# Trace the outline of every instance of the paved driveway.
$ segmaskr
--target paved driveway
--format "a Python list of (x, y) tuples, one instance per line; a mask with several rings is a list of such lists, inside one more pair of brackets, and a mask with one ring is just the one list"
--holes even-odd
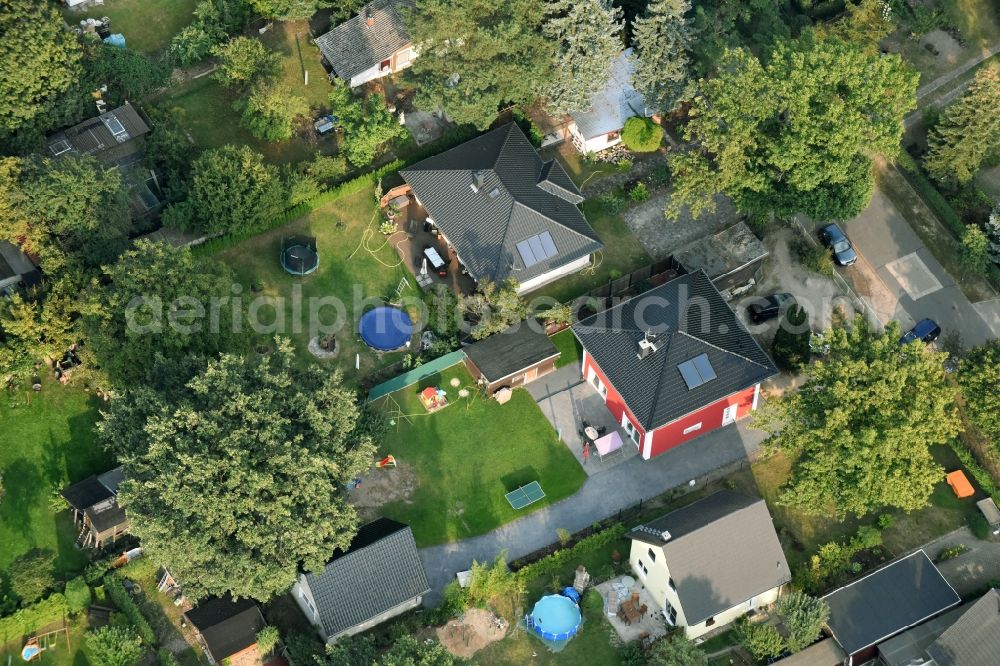
[[(932, 318), (940, 324), (944, 332), (959, 331), (965, 347), (978, 345), (1000, 335), (1000, 331), (993, 331), (951, 276), (937, 261), (889, 199), (877, 189), (870, 204), (860, 215), (842, 225), (861, 256), (859, 263), (869, 270), (849, 269), (855, 279), (861, 274), (880, 283), (866, 292), (877, 291), (890, 296), (879, 300), (888, 306), (875, 308), (881, 318), (898, 320), (904, 331), (922, 318)], [(813, 229), (819, 226), (812, 222)]]
[(764, 436), (762, 432), (750, 429), (746, 419), (735, 424), (715, 430), (648, 461), (635, 456), (623, 463), (589, 477), (579, 492), (572, 496), (501, 527), (487, 534), (456, 542), (420, 549), (420, 555), (431, 586), (431, 592), (424, 598), (427, 606), (438, 603), (442, 591), (458, 572), (469, 568), (473, 559), (482, 562), (491, 561), (502, 549), (508, 549), (508, 559), (515, 559), (555, 542), (558, 527), (576, 532), (625, 508), (701, 477), (718, 468), (755, 454)]
[(975, 537), (966, 526), (923, 546), (923, 550), (934, 560), (944, 549), (960, 544), (966, 545), (969, 551), (957, 557), (940, 563), (936, 566), (960, 596), (967, 596), (979, 590), (984, 586), (1000, 579), (1000, 541), (982, 541)]

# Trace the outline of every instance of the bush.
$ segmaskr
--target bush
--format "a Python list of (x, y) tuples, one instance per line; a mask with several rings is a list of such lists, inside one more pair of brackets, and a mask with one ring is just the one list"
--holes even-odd
[(577, 542), (572, 548), (562, 549), (546, 557), (518, 569), (517, 574), (526, 582), (534, 578), (553, 575), (562, 571), (568, 563), (584, 554), (595, 551), (621, 538), (626, 532), (624, 525), (617, 523), (607, 529), (590, 535)]
[(605, 211), (610, 214), (615, 215), (623, 211), (626, 207), (626, 200), (619, 190), (613, 190), (597, 197), (597, 201), (601, 204)]
[(132, 629), (128, 627), (105, 626), (87, 636), (86, 643), (86, 651), (91, 663), (98, 664), (102, 666), (136, 666), (142, 659), (144, 650), (140, 636)]
[(257, 646), (262, 655), (268, 655), (276, 648), (280, 640), (280, 634), (278, 628), (270, 625), (260, 630), (256, 635)]
[(641, 203), (649, 199), (650, 195), (649, 191), (645, 184), (639, 181), (629, 192), (629, 198), (635, 203)]
[(776, 626), (768, 622), (752, 622), (745, 618), (737, 626), (737, 632), (741, 643), (751, 654), (756, 660), (763, 661), (779, 656), (785, 649), (785, 642)]
[(290, 139), (293, 133), (293, 125), (296, 118), (308, 114), (309, 106), (305, 99), (292, 93), (288, 88), (262, 83), (254, 86), (243, 107), (242, 122), (254, 137), (269, 141), (280, 141)]
[(155, 633), (129, 592), (124, 586), (122, 577), (117, 574), (110, 574), (105, 579), (105, 588), (108, 598), (122, 614), (126, 616), (129, 621), (134, 627), (139, 636), (147, 645), (152, 646), (156, 644), (156, 637)]
[(469, 607), (469, 601), (466, 589), (461, 587), (457, 580), (452, 580), (445, 588), (443, 592), (442, 600), (432, 612), (431, 619), (431, 624), (442, 624), (464, 612)]
[(802, 307), (796, 304), (788, 308), (775, 335), (772, 345), (772, 355), (779, 368), (790, 371), (798, 370), (808, 364), (810, 357), (810, 343), (812, 333), (808, 323), (808, 315)]
[(962, 237), (960, 260), (963, 266), (970, 271), (978, 275), (985, 275), (988, 271), (991, 261), (989, 255), (989, 241), (982, 229), (975, 225), (968, 225)]
[(819, 637), (823, 626), (829, 617), (829, 608), (827, 603), (821, 599), (814, 598), (800, 591), (793, 591), (780, 599), (777, 606), (777, 612), (788, 632), (786, 643), (788, 650), (795, 653), (809, 646)]
[(953, 559), (969, 551), (969, 548), (964, 544), (959, 543), (953, 546), (942, 549), (939, 553), (936, 560), (938, 563)]
[(484, 607), (488, 604), (498, 609), (501, 614), (507, 615), (512, 614), (525, 590), (525, 583), (522, 577), (509, 570), (506, 560), (506, 551), (496, 557), (492, 565), (482, 564), (474, 560), (471, 569), (471, 576), (467, 590), (470, 604), (479, 607)]
[(831, 542), (821, 545), (816, 554), (812, 556), (799, 575), (799, 583), (807, 592), (820, 593), (841, 582), (846, 574), (860, 572), (860, 567), (852, 560), (858, 553), (880, 547), (882, 543), (882, 534), (877, 528), (870, 526), (861, 526), (855, 536), (845, 543)]
[(56, 583), (54, 573), (56, 555), (54, 551), (43, 549), (33, 549), (15, 559), (8, 568), (8, 574), (12, 591), (25, 605), (33, 603), (39, 599), (48, 591), (54, 588)]
[(652, 152), (658, 150), (662, 142), (664, 134), (663, 128), (648, 118), (632, 117), (626, 121), (621, 137), (623, 144), (630, 150), (636, 152)]
[(88, 73), (97, 85), (107, 84), (118, 100), (138, 99), (146, 96), (155, 90), (167, 84), (170, 73), (169, 67), (161, 62), (151, 59), (139, 52), (128, 49), (104, 44), (100, 44), (90, 53), (91, 59), (87, 65)]
[(313, 633), (306, 634), (297, 632), (291, 632), (286, 639), (286, 647), (291, 661), (295, 664), (311, 664), (316, 663), (314, 657), (322, 657), (325, 653), (324, 645), (319, 641)]
[(180, 666), (179, 662), (173, 654), (165, 648), (161, 648), (157, 653), (157, 655), (159, 666)]
[(512, 119), (524, 133), (532, 144), (538, 149), (541, 145), (544, 139), (544, 135), (530, 119), (518, 108), (512, 109)]
[(829, 252), (826, 248), (812, 243), (804, 239), (798, 239), (794, 244), (793, 248), (801, 264), (808, 270), (827, 277), (832, 277), (834, 274), (834, 265)]
[(76, 577), (67, 582), (64, 593), (67, 602), (68, 612), (71, 614), (76, 614), (86, 609), (90, 603), (91, 599), (91, 595), (90, 588), (85, 580), (81, 577)]

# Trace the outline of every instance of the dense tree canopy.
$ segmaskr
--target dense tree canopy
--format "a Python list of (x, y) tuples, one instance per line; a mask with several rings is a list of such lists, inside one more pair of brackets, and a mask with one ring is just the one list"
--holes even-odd
[(242, 108), (242, 122), (255, 137), (269, 141), (287, 140), (293, 136), (295, 120), (308, 114), (309, 106), (305, 99), (293, 94), (286, 86), (276, 86), (266, 82), (261, 82), (254, 86), (246, 100), (241, 100), (236, 104)]
[(755, 53), (767, 52), (775, 42), (790, 37), (789, 27), (783, 20), (781, 11), (783, 4), (772, 0), (695, 0), (691, 23), (697, 38), (691, 45), (696, 69), (702, 74), (708, 74), (722, 68), (718, 63), (727, 49), (744, 47)]
[(81, 314), (92, 311), (79, 295), (80, 287), (69, 277), (64, 277), (50, 283), (30, 289), (26, 294), (15, 293), (11, 298), (0, 301), (0, 379), (16, 376), (27, 376), (34, 371), (34, 364), (45, 359), (59, 359), (79, 340), (78, 319)]
[(650, 648), (646, 657), (646, 665), (651, 666), (707, 666), (708, 658), (700, 648), (682, 634), (674, 634), (674, 635), (657, 640)]
[(82, 47), (73, 33), (65, 29), (65, 22), (53, 4), (36, 0), (5, 0), (0, 7), (0, 134), (9, 134), (34, 121), (37, 116), (46, 112), (57, 99), (71, 87), (81, 74)]
[(987, 155), (1000, 146), (1000, 67), (993, 66), (983, 68), (977, 72), (967, 92), (958, 100), (945, 109), (940, 120), (928, 135), (929, 152), (925, 158), (924, 164), (929, 174), (940, 182), (947, 184), (964, 184), (970, 182), (975, 176)]
[(164, 243), (142, 241), (105, 270), (105, 286), (95, 293), (98, 306), (86, 322), (88, 346), (115, 387), (123, 388), (141, 386), (162, 391), (179, 389), (205, 366), (206, 361), (224, 352), (233, 352), (245, 347), (240, 307), (234, 307), (231, 288), (236, 281), (231, 271), (221, 262), (196, 259), (188, 249), (175, 249)]
[(442, 109), (458, 124), (471, 123), (484, 130), (494, 121), (500, 108), (511, 103), (531, 102), (553, 75), (551, 67), (557, 45), (542, 34), (545, 5), (537, 0), (510, 0), (501, 4), (489, 0), (423, 0), (408, 16), (409, 29), (415, 43), (420, 44), (420, 55), (406, 72), (405, 78), (416, 90), (416, 106), (429, 110)]
[(1000, 340), (995, 340), (972, 350), (963, 358), (958, 375), (958, 381), (965, 403), (965, 411), (982, 434), (994, 444), (994, 449), (1000, 454)]
[(605, 85), (609, 78), (611, 65), (623, 50), (622, 35), (622, 10), (613, 6), (609, 0), (550, 0), (546, 6), (547, 17), (543, 27), (543, 34), (559, 46), (551, 69), (559, 74), (545, 84), (543, 92), (551, 109), (560, 113), (589, 110), (591, 103), (591, 96)]
[(669, 111), (677, 101), (689, 75), (689, 52), (693, 33), (686, 17), (690, 9), (690, 0), (653, 0), (648, 6), (645, 14), (636, 18), (633, 24), (634, 64), (633, 85), (643, 96), (647, 107), (659, 112)]
[(945, 443), (960, 430), (954, 404), (954, 392), (946, 383), (943, 365), (945, 354), (931, 351), (920, 343), (899, 346), (899, 325), (892, 321), (880, 335), (859, 316), (850, 327), (836, 327), (825, 336), (831, 348), (827, 356), (804, 369), (806, 381), (798, 392), (770, 402), (756, 414), (755, 424), (771, 433), (765, 443), (766, 450), (782, 452), (792, 460), (792, 476), (781, 493), (780, 502), (812, 514), (861, 515), (886, 506), (910, 511), (925, 506), (935, 484), (943, 479), (943, 471), (930, 454), (929, 446)]
[(675, 215), (680, 204), (689, 204), (696, 215), (712, 205), (714, 193), (723, 192), (731, 196), (742, 211), (787, 215), (803, 212), (818, 220), (853, 217), (868, 203), (873, 187), (872, 154), (895, 156), (899, 150), (904, 115), (915, 107), (916, 73), (909, 70), (897, 55), (876, 56), (836, 39), (819, 40), (805, 39), (779, 45), (765, 64), (745, 50), (729, 51), (721, 64), (719, 77), (699, 82), (700, 93), (694, 98), (686, 136), (697, 143), (699, 149), (677, 155), (672, 162), (676, 187), (669, 215)]
[(87, 634), (85, 650), (92, 663), (108, 666), (136, 666), (141, 663), (145, 651), (142, 645), (142, 641), (132, 626), (112, 626), (108, 625)]
[(262, 156), (246, 146), (227, 145), (221, 148), (205, 151), (191, 165), (191, 181), (187, 201), (168, 208), (164, 216), (165, 223), (178, 227), (209, 233), (243, 231), (261, 228), (281, 212), (285, 202), (285, 194), (278, 169), (265, 163)]
[(343, 138), (341, 144), (341, 151), (350, 163), (359, 167), (371, 163), (385, 145), (406, 136), (407, 132), (399, 121), (387, 107), (384, 96), (380, 93), (374, 93), (364, 98), (356, 97), (344, 83), (337, 82), (330, 96), (331, 110), (338, 118), (343, 128)]
[(301, 565), (312, 572), (323, 567), (336, 548), (347, 549), (358, 525), (358, 516), (343, 494), (344, 484), (370, 468), (376, 450), (370, 416), (364, 416), (353, 391), (342, 386), (340, 372), (312, 366), (301, 369), (288, 342), (279, 340), (275, 352), (259, 359), (228, 355), (210, 362), (206, 370), (190, 381), (184, 393), (169, 401), (139, 387), (115, 402), (99, 427), (104, 444), (124, 463), (127, 478), (118, 495), (147, 554), (185, 582), (185, 593), (194, 598), (231, 591), (236, 596), (267, 600), (291, 586)]
[(142, 98), (168, 82), (171, 69), (161, 61), (152, 59), (137, 51), (101, 43), (95, 43), (88, 48), (85, 63), (87, 77), (91, 90), (106, 84), (109, 90), (110, 102), (115, 103)]
[(338, 14), (342, 15), (351, 12), (361, 4), (361, 0), (247, 0), (252, 7), (263, 16), (288, 21), (302, 21), (307, 20), (311, 17), (321, 8), (334, 7)]
[(281, 60), (279, 54), (267, 48), (260, 40), (243, 36), (238, 36), (225, 43), (213, 47), (212, 52), (220, 61), (215, 77), (225, 87), (248, 86), (259, 80), (272, 78), (281, 68)]

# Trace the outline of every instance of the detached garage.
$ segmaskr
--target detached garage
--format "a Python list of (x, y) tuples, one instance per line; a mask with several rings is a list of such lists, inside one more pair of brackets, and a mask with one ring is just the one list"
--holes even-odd
[(528, 383), (554, 370), (560, 352), (535, 322), (521, 322), (504, 331), (493, 335), (464, 349), (466, 356), (466, 364), (473, 377), (481, 384), (485, 385), (491, 394), (504, 387), (517, 387)]

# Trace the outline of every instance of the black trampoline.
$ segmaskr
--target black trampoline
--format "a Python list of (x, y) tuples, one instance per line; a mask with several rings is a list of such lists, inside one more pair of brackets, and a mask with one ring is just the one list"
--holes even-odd
[(284, 269), (288, 273), (301, 276), (311, 274), (318, 268), (319, 260), (315, 237), (299, 236), (294, 236), (282, 240), (281, 262)]

